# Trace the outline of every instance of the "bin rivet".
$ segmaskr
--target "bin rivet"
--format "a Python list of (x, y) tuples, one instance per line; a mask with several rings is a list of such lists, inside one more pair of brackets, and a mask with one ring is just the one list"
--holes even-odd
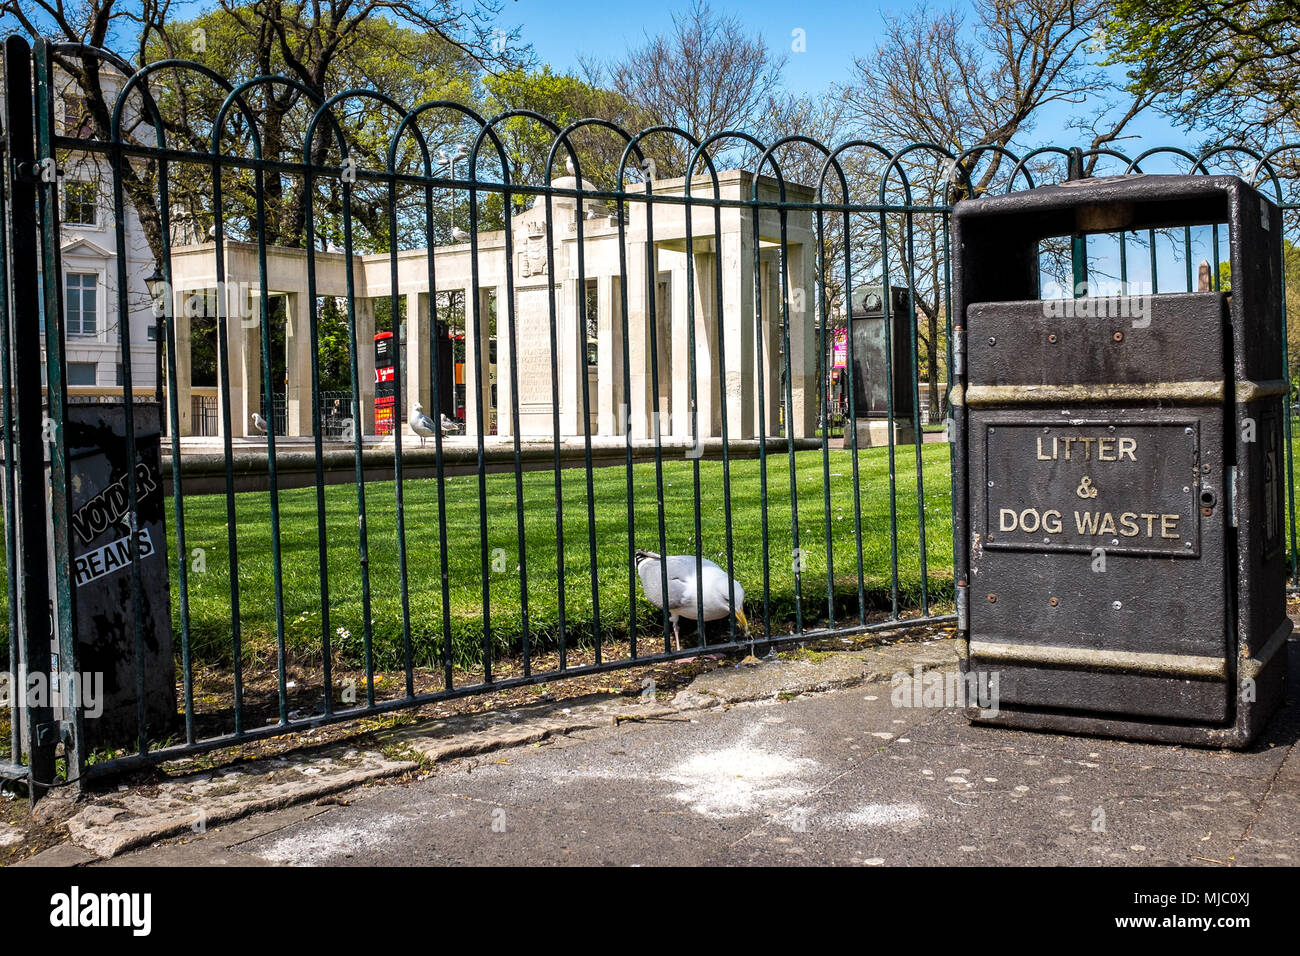
[(1055, 595), (1049, 598), (1049, 604), (1053, 607), (1058, 606), (1058, 599)]
[(1120, 610), (1122, 607), (1122, 602), (1117, 600), (1111, 603), (1114, 610)]
[(996, 338), (994, 337), (989, 337), (988, 342), (989, 345), (992, 346), (996, 344)]
[(1048, 339), (1049, 343), (1056, 343), (1057, 339), (1057, 335), (1053, 333), (1048, 335)]
[(989, 593), (987, 597), (988, 603), (992, 604), (997, 602), (997, 598), (996, 594)]
[(1118, 331), (1113, 334), (1113, 341), (1119, 342), (1123, 340), (1123, 333)]

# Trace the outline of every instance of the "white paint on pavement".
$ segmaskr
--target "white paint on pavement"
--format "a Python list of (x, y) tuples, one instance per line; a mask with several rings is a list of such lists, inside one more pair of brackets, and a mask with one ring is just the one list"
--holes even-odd
[[(327, 820), (314, 821), (291, 835), (275, 841), (266, 848), (257, 851), (257, 855), (274, 862), (303, 866), (327, 864), (342, 859), (363, 847), (371, 847), (389, 840), (393, 830), (412, 821), (412, 815), (404, 813), (389, 813), (366, 819), (358, 823), (333, 823)], [(335, 814), (324, 814), (327, 819)]]

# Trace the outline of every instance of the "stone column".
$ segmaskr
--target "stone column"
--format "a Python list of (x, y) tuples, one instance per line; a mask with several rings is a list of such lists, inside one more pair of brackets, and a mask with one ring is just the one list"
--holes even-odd
[(815, 434), (818, 415), (817, 360), (818, 341), (815, 332), (813, 297), (815, 293), (813, 261), (808, 245), (800, 243), (788, 245), (787, 259), (790, 305), (789, 335), (792, 402), (790, 417), (793, 437), (807, 437)]
[[(676, 301), (684, 294), (677, 284), (671, 270), (662, 274), (664, 282), (660, 284), (661, 273), (657, 271), (651, 277), (655, 290), (654, 312), (655, 320), (652, 326), (652, 332), (656, 337), (658, 384), (658, 409), (651, 409), (659, 415), (661, 434), (666, 438), (673, 434), (672, 412), (673, 408), (673, 378), (674, 358), (672, 328), (672, 318)], [(649, 356), (647, 354), (647, 369), (652, 372)], [(654, 392), (651, 390), (651, 404), (654, 405)]]
[[(192, 356), (191, 352), (192, 332), (192, 317), (185, 308), (189, 293), (174, 293), (171, 321), (175, 347), (175, 372), (178, 415), (178, 436), (193, 436), (192, 405)], [(172, 360), (169, 354), (166, 359)]]
[[(757, 435), (757, 419), (756, 415), (754, 297), (756, 282), (753, 263), (753, 242), (751, 233), (744, 227), (748, 221), (741, 216), (740, 228), (724, 232), (722, 239), (724, 316), (725, 328), (725, 413), (727, 417), (729, 439), (752, 438)], [(728, 220), (724, 212), (724, 230)]]
[(629, 423), (634, 439), (651, 438), (651, 393), (649, 339), (651, 324), (648, 299), (649, 283), (653, 281), (654, 269), (647, 267), (647, 244), (643, 242), (629, 242), (627, 255), (628, 273), (626, 277), (628, 306), (628, 334), (630, 377), (626, 389), (629, 401)]
[[(436, 355), (432, 347), (430, 312), (430, 297), (428, 293), (411, 292), (405, 294), (406, 306), (406, 350), (404, 356), (402, 399), (409, 417), (410, 410), (417, 402), (422, 405), (424, 413), (436, 422), (440, 420), (438, 405), (432, 393), (432, 373), (431, 364)], [(411, 434), (409, 421), (404, 430)]]
[(717, 293), (716, 258), (713, 253), (703, 252), (694, 255), (695, 293), (695, 319), (698, 422), (698, 432), (701, 437), (718, 437), (720, 433), (721, 410), (717, 360)]
[(627, 393), (624, 380), (622, 304), (621, 276), (603, 276), (599, 280), (598, 398), (593, 397), (598, 403), (599, 414), (598, 433), (604, 436), (623, 436), (627, 423)]
[[(496, 344), (497, 436), (513, 437), (514, 404), (519, 398), (511, 390), (511, 356), (519, 341), (519, 316), (515, 307), (515, 336), (513, 342), (510, 335), (510, 303), (504, 285), (496, 288), (497, 316)], [(522, 379), (535, 371), (522, 366), (516, 357), (516, 374), (519, 378), (522, 392)]]
[[(490, 327), (488, 293), (486, 289), (467, 287), (465, 291), (466, 310), (465, 317), (465, 411), (466, 435), (476, 435), (479, 424), (479, 416), (483, 415), (483, 430), (485, 435), (490, 433), (491, 384), (488, 375)], [(480, 311), (481, 337), (478, 352), (480, 362), (476, 365), (474, 304), (477, 300)]]
[(768, 437), (781, 435), (781, 405), (784, 400), (784, 390), (782, 386), (782, 341), (783, 306), (777, 254), (773, 251), (763, 256), (761, 263), (762, 297), (761, 301), (762, 323), (762, 347), (759, 374), (763, 375), (765, 409), (767, 420), (759, 426), (767, 429), (765, 433)]
[(360, 427), (360, 435), (375, 436), (375, 377), (376, 373), (374, 337), (375, 333), (375, 316), (373, 299), (356, 297), (353, 302), (357, 340), (357, 351), (359, 402), (362, 421), (354, 424)]
[[(253, 427), (251, 415), (260, 410), (262, 395), (260, 324), (260, 301), (255, 294), (245, 303), (227, 302), (225, 322), (227, 331), (231, 423), (232, 437), (258, 436), (262, 435)], [(224, 403), (226, 397), (219, 392), (219, 401)], [(247, 311), (231, 308), (242, 305)], [(219, 416), (219, 430), (224, 427)], [(268, 420), (268, 429), (274, 424)]]
[(291, 293), (284, 296), (285, 323), (286, 373), (287, 380), (286, 399), (286, 431), (288, 436), (310, 436), (313, 432), (313, 410), (311, 372), (310, 318), (302, 294)]
[(661, 398), (670, 397), (671, 420), (664, 425), (675, 439), (687, 440), (691, 434), (689, 393), (690, 375), (688, 328), (688, 292), (686, 264), (688, 254), (672, 254), (671, 280), (673, 292), (670, 311), (668, 311), (670, 348), (667, 355), (671, 357), (665, 368), (665, 353), (660, 351), (660, 380), (669, 391), (661, 391)]
[(560, 413), (561, 436), (582, 435), (582, 399), (579, 375), (586, 375), (585, 332), (580, 323), (579, 305), (585, 292), (576, 279), (566, 279), (559, 283), (557, 294), (557, 324)]

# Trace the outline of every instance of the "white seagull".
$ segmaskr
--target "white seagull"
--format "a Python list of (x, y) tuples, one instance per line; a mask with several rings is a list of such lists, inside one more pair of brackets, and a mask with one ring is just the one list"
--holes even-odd
[(251, 420), (254, 428), (262, 434), (266, 434), (267, 430), (267, 424), (266, 422), (259, 413), (252, 413)]
[(422, 447), (426, 438), (434, 438), (437, 433), (437, 427), (431, 418), (423, 413), (422, 404), (417, 402), (413, 407), (409, 419), (410, 428), (420, 437)]
[(457, 226), (453, 226), (451, 230), (451, 234), (454, 241), (458, 242), (463, 242), (467, 241), (471, 238), (469, 233)]
[[(697, 611), (697, 557), (690, 555), (669, 555), (666, 562), (668, 585), (668, 609), (673, 625), (675, 649), (680, 650), (679, 618), (684, 617), (699, 621), (701, 617)], [(734, 586), (735, 616), (742, 629), (748, 629), (748, 623), (743, 610), (744, 590), (740, 583), (730, 578), (722, 568), (708, 559), (702, 559), (703, 621), (710, 621), (726, 618), (730, 612), (728, 581)], [(660, 554), (638, 549), (635, 560), (643, 591), (648, 601), (657, 608), (663, 609), (661, 559)]]
[(458, 422), (450, 418), (443, 412), (440, 417), (441, 419), (441, 426), (444, 436), (451, 434), (459, 433), (460, 427)]

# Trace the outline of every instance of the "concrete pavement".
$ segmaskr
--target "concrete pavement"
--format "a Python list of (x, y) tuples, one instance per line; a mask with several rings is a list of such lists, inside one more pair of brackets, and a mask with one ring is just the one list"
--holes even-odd
[[(861, 679), (807, 680), (820, 668), (844, 669), (848, 655), (714, 671), (693, 692), (718, 698), (705, 706), (582, 729), (504, 750), (453, 759), (412, 780), (356, 788), (323, 802), (266, 813), (118, 856), (105, 865), (595, 864), (1078, 865), (1163, 864), (1205, 866), (1300, 863), (1300, 712), (1294, 675), (1300, 674), (1300, 643), (1290, 642), (1291, 698), (1252, 751), (1237, 753), (972, 727), (954, 710), (893, 706), (889, 676), (925, 655), (933, 667), (934, 647), (900, 644), (861, 658)], [(797, 694), (789, 687), (800, 666), (804, 687), (852, 686)]]

